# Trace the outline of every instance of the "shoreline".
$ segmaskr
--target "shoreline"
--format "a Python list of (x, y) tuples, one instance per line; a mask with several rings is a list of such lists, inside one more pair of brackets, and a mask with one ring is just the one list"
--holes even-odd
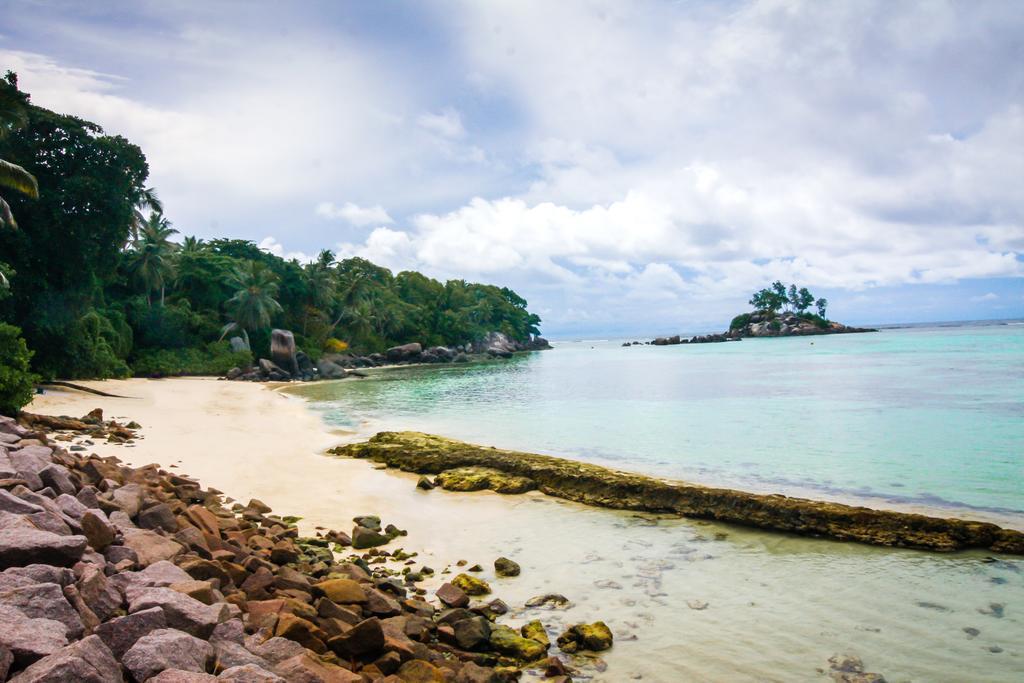
[[(354, 515), (376, 513), (410, 533), (384, 548), (419, 552), (418, 561), (441, 570), (463, 560), (485, 566), (481, 575), (513, 609), (504, 621), (516, 627), (536, 617), (555, 627), (604, 619), (615, 635), (615, 646), (589, 662), (593, 681), (702, 679), (707, 680), (772, 681), (813, 679), (837, 652), (860, 656), (868, 667), (896, 678), (934, 680), (949, 676), (1004, 681), (1015, 659), (978, 648), (981, 643), (1003, 646), (1009, 654), (1021, 649), (1007, 631), (992, 632), (977, 611), (991, 603), (1011, 601), (1019, 592), (1009, 559), (989, 565), (981, 551), (945, 554), (844, 543), (755, 530), (722, 523), (596, 508), (531, 492), (513, 497), (486, 491), (457, 494), (416, 489), (417, 475), (391, 470), (378, 471), (368, 462), (321, 455), (326, 446), (359, 437), (349, 431), (331, 430), (303, 400), (267, 386), (186, 377), (182, 379), (110, 381), (87, 384), (137, 399), (110, 399), (60, 390), (37, 397), (29, 412), (80, 415), (94, 408), (141, 423), (143, 439), (132, 446), (98, 444), (92, 450), (138, 466), (156, 461), (176, 474), (188, 474), (239, 499), (260, 498), (280, 514), (301, 515), (300, 534), (309, 536), (316, 527), (342, 528)], [(554, 590), (564, 593), (573, 604), (565, 611), (523, 608), (528, 598)], [(498, 578), (488, 565), (498, 556), (511, 557), (523, 567), (521, 577)], [(909, 659), (892, 648), (894, 636), (910, 648), (928, 647), (930, 657)], [(936, 626), (925, 640), (912, 626), (927, 616)], [(982, 642), (973, 642), (960, 631), (965, 624), (983, 628)], [(444, 578), (440, 573), (420, 585), (431, 593)], [(1018, 619), (1011, 609), (999, 626), (1009, 626)], [(945, 611), (922, 608), (938, 600)], [(987, 667), (990, 675), (978, 678), (979, 667)]]

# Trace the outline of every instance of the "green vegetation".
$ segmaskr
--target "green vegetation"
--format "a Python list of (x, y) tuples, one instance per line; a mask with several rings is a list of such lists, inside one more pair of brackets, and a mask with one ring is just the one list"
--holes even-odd
[(748, 302), (758, 310), (773, 313), (783, 310), (791, 311), (802, 315), (813, 306), (817, 308), (817, 318), (825, 319), (828, 302), (824, 297), (816, 300), (806, 287), (798, 289), (794, 283), (787, 288), (781, 281), (775, 281), (769, 288), (765, 288), (755, 293)]
[[(527, 311), (527, 302), (510, 289), (455, 280), (442, 283), (415, 272), (393, 273), (362, 258), (337, 259), (327, 250), (309, 265), (273, 256), (247, 240), (179, 238), (153, 188), (146, 186), (148, 167), (142, 151), (123, 137), (107, 135), (95, 124), (32, 105), (10, 73), (0, 86), (0, 187), (12, 189), (0, 202), (0, 321), (17, 326), (32, 351), (32, 370), (45, 378), (106, 378), (132, 375), (214, 374), (268, 354), (271, 328), (292, 329), (298, 346), (315, 360), (326, 350), (350, 349), (364, 354), (415, 340), (427, 346), (468, 344), (493, 330), (523, 341), (538, 333), (539, 318)], [(228, 336), (239, 336), (252, 351), (231, 352)]]
[(729, 329), (734, 330), (740, 329), (746, 326), (751, 321), (752, 314), (748, 313), (744, 313), (736, 316), (731, 321)]
[(30, 361), (32, 354), (29, 350), (17, 327), (0, 322), (0, 413), (11, 414), (15, 412), (31, 400), (37, 379), (30, 371)]

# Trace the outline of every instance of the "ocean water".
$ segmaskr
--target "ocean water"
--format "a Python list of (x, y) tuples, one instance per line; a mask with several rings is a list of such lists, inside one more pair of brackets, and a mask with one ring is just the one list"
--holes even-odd
[[(692, 481), (988, 517), (1024, 529), (1024, 325), (977, 325), (956, 327), (894, 329), (872, 334), (670, 347), (621, 347), (617, 341), (570, 342), (513, 360), (467, 366), (381, 369), (366, 379), (304, 385), (290, 389), (353, 440), (383, 429), (418, 429), (485, 444), (542, 452)], [(308, 520), (327, 527), (341, 527), (353, 514), (374, 511), (410, 532), (403, 545), (420, 553), (418, 561), (455, 571), (457, 559), (480, 564), (496, 593), (514, 609), (503, 621), (515, 625), (539, 617), (553, 639), (567, 624), (604, 619), (616, 636), (615, 646), (598, 659), (576, 658), (580, 681), (828, 681), (828, 657), (853, 654), (889, 681), (1024, 681), (1024, 558), (975, 551), (941, 554), (798, 537), (710, 522), (591, 508), (533, 493), (520, 496), (417, 490), (414, 476), (339, 457), (337, 482), (311, 481)], [(529, 596), (559, 591), (573, 602), (565, 612), (523, 608)], [(500, 554), (517, 560), (524, 572), (514, 579), (495, 577), (490, 564)], [(446, 575), (441, 571), (425, 587), (432, 590)]]
[(1024, 323), (885, 329), (877, 333), (777, 339), (748, 339), (738, 343), (623, 348), (620, 340), (561, 342), (552, 350), (482, 364), (381, 369), (365, 380), (309, 385), (301, 389), (330, 424), (366, 434), (386, 429), (415, 429), (483, 444), (567, 457), (643, 473), (741, 489), (928, 509), (964, 511), (1010, 523), (1024, 515)]

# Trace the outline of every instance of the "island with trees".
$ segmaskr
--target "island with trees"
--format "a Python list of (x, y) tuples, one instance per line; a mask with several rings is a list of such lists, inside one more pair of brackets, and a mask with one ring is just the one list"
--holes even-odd
[[(688, 338), (677, 335), (669, 337), (659, 337), (648, 343), (659, 346), (692, 343), (709, 343), (738, 341), (746, 337), (779, 337), (877, 332), (874, 328), (851, 327), (826, 318), (828, 303), (826, 298), (817, 298), (806, 288), (791, 284), (787, 287), (782, 281), (774, 281), (772, 285), (756, 292), (749, 301), (754, 310), (733, 317), (728, 330), (720, 334), (702, 335)], [(637, 342), (623, 344), (634, 346)]]

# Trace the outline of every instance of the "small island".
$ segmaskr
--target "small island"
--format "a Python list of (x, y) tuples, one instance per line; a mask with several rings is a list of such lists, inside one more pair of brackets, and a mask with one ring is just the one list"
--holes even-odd
[[(780, 281), (775, 281), (771, 286), (760, 290), (753, 295), (749, 302), (756, 310), (738, 315), (731, 321), (729, 329), (725, 333), (696, 336), (688, 339), (678, 335), (657, 338), (647, 343), (658, 346), (692, 343), (709, 343), (739, 341), (745, 337), (775, 337), (877, 332), (877, 329), (854, 327), (830, 320), (826, 316), (828, 301), (824, 298), (817, 298), (805, 287), (798, 288), (794, 283), (788, 287)], [(636, 345), (640, 342), (626, 342), (623, 346)]]

